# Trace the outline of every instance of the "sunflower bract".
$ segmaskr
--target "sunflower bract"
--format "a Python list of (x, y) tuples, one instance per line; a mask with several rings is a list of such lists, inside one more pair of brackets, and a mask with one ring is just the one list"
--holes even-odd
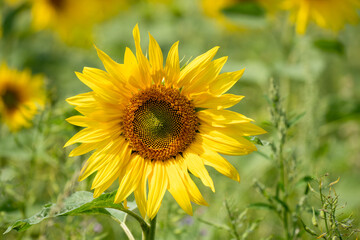
[(251, 123), (252, 120), (240, 114), (225, 109), (236, 104), (244, 97), (226, 93), (243, 74), (244, 70), (219, 74), (227, 58), (213, 59), (219, 47), (214, 48), (196, 58), (180, 70), (178, 47), (178, 42), (171, 47), (164, 66), (163, 54), (156, 40), (150, 35), (149, 52), (149, 60), (143, 53), (140, 46), (140, 36), (137, 24), (133, 31), (136, 49), (136, 56), (126, 47), (123, 65), (117, 63), (97, 48), (98, 55), (107, 71), (91, 68), (84, 68), (83, 73), (77, 73), (78, 78), (93, 90), (67, 99), (82, 115), (74, 116), (66, 120), (72, 124), (85, 128), (72, 137), (65, 146), (77, 143), (82, 143), (71, 152), (70, 156), (81, 155), (94, 150), (81, 171), (80, 181), (96, 172), (92, 187), (96, 198), (114, 183), (118, 181), (119, 185), (115, 199), (116, 204), (122, 202), (133, 192), (139, 209), (144, 217), (154, 218), (159, 210), (164, 195), (167, 189), (186, 213), (192, 214), (192, 202), (203, 205), (207, 204), (189, 174), (191, 173), (214, 191), (214, 184), (205, 166), (211, 166), (221, 173), (237, 181), (240, 180), (238, 172), (228, 161), (219, 154), (236, 155), (249, 154), (257, 148), (242, 136), (264, 134), (264, 130)]

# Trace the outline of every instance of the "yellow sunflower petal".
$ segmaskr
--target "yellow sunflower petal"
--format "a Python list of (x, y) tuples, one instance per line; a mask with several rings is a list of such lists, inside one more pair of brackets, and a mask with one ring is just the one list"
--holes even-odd
[(160, 84), (164, 76), (163, 61), (163, 55), (159, 45), (149, 32), (149, 40), (150, 38), (149, 47), (149, 58), (152, 69), (153, 74), (153, 78), (154, 84)]
[(99, 144), (98, 147), (99, 149), (97, 150), (91, 155), (82, 168), (80, 172), (79, 181), (82, 181), (105, 165), (109, 159), (110, 158), (103, 158), (105, 157), (109, 149), (114, 145), (114, 141), (104, 141), (103, 144)]
[(125, 84), (127, 83), (127, 79), (125, 77), (122, 73), (122, 71), (121, 64), (118, 63), (112, 60), (109, 56), (99, 49), (95, 47), (97, 51), (98, 55), (102, 62), (106, 70), (113, 78), (117, 79), (120, 83)]
[(200, 135), (202, 136), (202, 140), (205, 145), (214, 151), (222, 153), (228, 155), (245, 155), (257, 150), (254, 144), (242, 137), (234, 134), (231, 137), (221, 132), (221, 130), (215, 129), (201, 124), (200, 129)]
[(198, 116), (201, 121), (206, 123), (212, 126), (219, 126), (217, 127), (224, 126), (230, 124), (247, 123), (254, 120), (236, 112), (231, 111), (227, 110), (223, 110), (205, 109), (207, 110), (200, 111), (198, 112)]
[(82, 155), (87, 153), (95, 149), (99, 146), (99, 143), (97, 142), (93, 143), (83, 143), (79, 146), (72, 150), (69, 154), (70, 157)]
[(94, 78), (86, 74), (84, 74), (76, 72), (76, 76), (86, 85), (92, 89), (97, 94), (102, 97), (108, 102), (113, 102), (115, 103), (122, 99), (118, 98), (122, 96), (114, 91), (112, 86), (108, 85), (107, 85), (105, 81), (101, 81), (101, 79)]
[(92, 189), (97, 188), (105, 183), (111, 178), (120, 170), (124, 167), (130, 158), (131, 150), (128, 146), (128, 142), (120, 141), (114, 144), (112, 148), (104, 155), (100, 155), (99, 158), (103, 158), (99, 161), (104, 162), (99, 167), (98, 171), (93, 181), (92, 185)]
[(89, 143), (94, 142), (98, 142), (110, 137), (110, 134), (102, 129), (97, 129), (87, 128), (82, 130), (76, 134), (66, 143), (64, 147), (70, 146), (71, 145), (77, 142)]
[(141, 178), (144, 173), (144, 159), (138, 155), (134, 155), (127, 164), (127, 165), (120, 183), (119, 186), (114, 202), (116, 203), (124, 201), (138, 186), (140, 182)]
[(246, 69), (243, 69), (235, 72), (223, 73), (218, 76), (214, 81), (210, 83), (210, 87), (209, 88), (211, 93), (215, 95), (221, 95), (228, 91), (242, 76), (245, 70)]
[[(114, 174), (113, 170), (116, 169), (118, 170), (123, 168), (126, 160), (130, 158), (131, 150), (128, 146), (128, 142), (125, 142), (123, 138), (121, 138), (116, 142), (110, 141), (109, 143), (105, 142), (104, 146), (100, 146), (100, 150), (96, 150), (90, 157), (82, 169), (79, 177), (79, 181), (83, 180), (95, 172), (101, 170), (95, 177), (94, 182), (93, 180), (92, 188), (98, 187), (104, 183), (101, 179), (101, 175), (102, 175), (107, 177)], [(108, 172), (105, 171), (107, 166)], [(108, 167), (113, 163), (112, 167)]]
[(210, 93), (206, 92), (205, 93), (201, 93), (196, 95), (192, 95), (192, 98), (195, 106), (201, 108), (210, 108), (219, 110), (222, 109), (228, 108), (233, 106), (239, 102), (245, 97), (231, 94), (225, 94), (220, 96), (216, 96)]
[(203, 197), (196, 185), (193, 181), (190, 176), (186, 171), (184, 174), (186, 180), (185, 184), (187, 188), (189, 194), (191, 198), (191, 201), (199, 205), (208, 206), (208, 204), (206, 201)]
[(96, 123), (90, 119), (86, 117), (81, 115), (76, 115), (78, 116), (73, 116), (66, 119), (66, 121), (76, 126), (85, 127), (93, 126)]
[(139, 29), (137, 24), (133, 30), (133, 35), (135, 43), (136, 51), (136, 56), (138, 61), (140, 73), (141, 73), (141, 79), (140, 79), (143, 85), (143, 87), (148, 87), (151, 83), (150, 70), (150, 66), (149, 62), (142, 52), (140, 44), (140, 34)]
[(304, 3), (301, 7), (298, 13), (297, 20), (297, 25), (296, 29), (297, 33), (302, 34), (304, 34), (306, 30), (308, 22), (309, 12), (309, 7), (308, 2), (307, 4), (305, 0)]
[[(142, 89), (142, 85), (141, 81), (138, 80), (141, 79), (141, 76), (136, 57), (132, 51), (128, 48), (126, 48), (124, 56), (124, 66), (123, 71), (124, 75), (128, 78), (128, 83), (130, 84), (126, 85), (126, 86), (130, 88), (131, 91), (135, 91), (138, 89)], [(124, 91), (126, 90), (125, 88)]]
[(254, 124), (250, 123), (238, 123), (240, 124), (236, 124), (228, 125), (224, 127), (221, 127), (218, 129), (229, 136), (231, 136), (235, 134), (243, 136), (253, 136), (258, 135), (265, 134), (268, 132), (263, 129), (259, 127)]
[(120, 168), (118, 168), (116, 173), (115, 173), (105, 182), (101, 185), (95, 188), (94, 191), (93, 197), (96, 198), (100, 196), (106, 189), (108, 189), (119, 176), (119, 174), (121, 174), (122, 169)]
[(185, 162), (190, 172), (195, 176), (199, 178), (200, 178), (204, 185), (210, 187), (213, 192), (215, 192), (215, 190), (213, 182), (209, 174), (204, 165), (204, 161), (196, 154), (191, 151), (186, 151), (185, 153), (184, 151), (184, 156)]
[(160, 207), (163, 197), (168, 186), (168, 174), (166, 171), (165, 163), (157, 161), (153, 163), (153, 169), (149, 176), (149, 188), (147, 206), (147, 214), (150, 219), (153, 219), (156, 215)]
[(151, 164), (149, 164), (149, 161), (145, 161), (144, 166), (144, 171), (142, 177), (138, 186), (134, 191), (134, 194), (137, 206), (143, 218), (145, 218), (147, 211), (146, 212), (147, 206), (146, 189), (147, 185), (147, 181), (148, 177), (152, 170)]
[(196, 74), (194, 74), (193, 78), (190, 83), (188, 87), (184, 87), (184, 88), (182, 92), (184, 95), (195, 94), (204, 92), (204, 87), (208, 86), (210, 82), (215, 81), (213, 80), (217, 77), (227, 60), (227, 57), (223, 57), (213, 61), (207, 66)]
[(178, 87), (187, 87), (189, 83), (190, 83), (194, 76), (202, 67), (209, 64), (216, 54), (219, 48), (220, 47), (215, 47), (203, 54), (197, 57), (182, 69), (180, 73), (180, 77), (178, 81)]
[(192, 208), (189, 195), (185, 185), (183, 177), (184, 178), (181, 173), (182, 169), (179, 169), (178, 165), (179, 164), (172, 162), (177, 160), (175, 160), (170, 160), (172, 161), (167, 167), (167, 171), (170, 177), (169, 178), (169, 184), (168, 189), (171, 194), (183, 210), (190, 215), (192, 215)]
[(180, 74), (180, 68), (179, 57), (178, 48), (179, 42), (175, 42), (169, 51), (166, 62), (165, 71), (166, 76), (165, 83), (170, 87), (174, 86), (174, 84), (176, 84), (179, 78)]
[[(83, 70), (83, 74), (93, 79), (93, 81), (97, 83), (97, 84), (101, 84), (101, 88), (102, 87), (110, 88), (112, 93), (116, 95), (116, 97), (120, 97), (124, 99), (129, 98), (131, 94), (127, 91), (123, 91), (125, 87), (124, 82), (120, 82), (115, 78), (106, 72), (99, 69), (85, 67)], [(124, 70), (124, 69), (123, 65), (119, 64), (119, 70), (121, 75), (116, 75), (122, 78), (124, 78), (123, 74)]]
[(79, 94), (75, 96), (67, 98), (66, 101), (70, 104), (76, 106), (82, 105), (85, 104), (89, 104), (89, 103), (93, 104), (95, 101), (94, 97), (94, 93), (93, 92), (89, 92), (87, 93)]
[[(198, 150), (197, 152), (204, 162), (204, 164), (212, 167), (222, 174), (234, 180), (239, 182), (240, 181), (240, 177), (238, 171), (225, 159), (216, 152), (211, 150), (207, 148), (201, 148), (201, 150)], [(196, 149), (200, 149), (200, 148), (196, 148)]]

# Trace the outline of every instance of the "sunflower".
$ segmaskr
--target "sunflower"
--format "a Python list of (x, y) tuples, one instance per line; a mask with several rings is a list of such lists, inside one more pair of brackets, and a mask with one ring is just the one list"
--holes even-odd
[(211, 166), (224, 175), (239, 182), (239, 175), (235, 168), (219, 154), (234, 155), (246, 155), (256, 150), (254, 144), (242, 137), (263, 134), (264, 130), (251, 123), (252, 119), (226, 109), (238, 103), (244, 97), (224, 93), (232, 87), (242, 75), (244, 70), (219, 74), (228, 57), (212, 60), (219, 48), (216, 47), (197, 57), (182, 69), (179, 64), (178, 41), (170, 48), (164, 68), (162, 51), (154, 38), (150, 35), (149, 50), (149, 60), (144, 55), (140, 46), (140, 36), (137, 24), (133, 31), (136, 49), (136, 56), (126, 47), (123, 65), (117, 63), (102, 51), (97, 49), (98, 55), (107, 71), (91, 68), (84, 68), (83, 73), (76, 73), (79, 79), (93, 90), (67, 99), (82, 115), (74, 116), (67, 119), (69, 123), (86, 128), (76, 134), (66, 143), (64, 147), (77, 143), (82, 144), (70, 152), (70, 156), (81, 155), (94, 150), (81, 171), (80, 181), (97, 172), (92, 184), (95, 198), (105, 191), (116, 179), (120, 182), (114, 202), (119, 203), (125, 200), (133, 191), (139, 209), (142, 215), (154, 218), (160, 207), (164, 195), (167, 189), (186, 213), (192, 214), (192, 202), (203, 205), (207, 204), (189, 174), (191, 173), (214, 191), (214, 185), (205, 165)]
[(30, 127), (30, 121), (37, 112), (39, 108), (43, 107), (45, 99), (45, 96), (43, 88), (43, 77), (39, 75), (32, 77), (30, 71), (23, 71), (21, 72), (9, 69), (6, 64), (0, 65), (0, 116), (5, 124), (13, 131), (15, 131), (22, 127)]
[(234, 7), (241, 4), (253, 4), (253, 3), (257, 4), (262, 8), (268, 12), (274, 12), (278, 5), (279, 0), (219, 0), (215, 1), (211, 0), (202, 0), (201, 5), (204, 13), (208, 16), (217, 20), (221, 24), (228, 28), (230, 30), (239, 30), (244, 28), (235, 23), (224, 14), (223, 10), (230, 7)]
[(296, 30), (298, 34), (305, 34), (307, 26), (310, 22), (315, 22), (319, 26), (323, 28), (330, 29), (336, 32), (342, 29), (346, 23), (354, 24), (358, 22), (359, 18), (357, 11), (360, 7), (360, 1), (358, 0), (290, 0), (285, 0), (283, 7), (291, 12), (290, 18), (296, 25)]
[(51, 29), (56, 31), (65, 42), (76, 45), (89, 45), (92, 41), (92, 29), (95, 24), (117, 13), (122, 9), (126, 7), (126, 1), (108, 0), (75, 0), (77, 1), (69, 0), (30, 0), (32, 3), (32, 9), (33, 25), (36, 30)]

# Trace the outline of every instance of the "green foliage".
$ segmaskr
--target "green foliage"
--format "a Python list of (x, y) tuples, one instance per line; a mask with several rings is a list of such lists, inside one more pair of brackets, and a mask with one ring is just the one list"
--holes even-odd
[(212, 222), (206, 220), (201, 218), (198, 218), (199, 221), (208, 225), (222, 230), (227, 232), (231, 235), (233, 239), (242, 240), (251, 239), (252, 233), (260, 226), (261, 219), (253, 220), (249, 218), (248, 209), (241, 211), (233, 206), (229, 204), (227, 200), (224, 201), (224, 206), (226, 210), (228, 221), (226, 225)]
[(224, 14), (231, 15), (238, 15), (236, 14), (245, 15), (258, 17), (262, 17), (265, 15), (265, 11), (264, 8), (254, 1), (252, 2), (248, 1), (250, 2), (237, 3), (223, 9), (222, 10)]
[(318, 39), (314, 41), (314, 46), (321, 50), (322, 51), (326, 52), (335, 53), (342, 55), (345, 53), (345, 47), (343, 43), (338, 40), (334, 39)]
[[(13, 30), (12, 28), (15, 23), (16, 19), (20, 13), (21, 14), (24, 11), (29, 9), (29, 3), (25, 2), (25, 3), (19, 5), (13, 8), (9, 8), (9, 10), (5, 12), (5, 14), (1, 17), (3, 17), (2, 22), (2, 29), (3, 35), (4, 37), (8, 37)], [(1, 20), (0, 22), (1, 24)]]
[[(9, 232), (14, 229), (18, 231), (23, 231), (34, 225), (39, 223), (46, 219), (63, 216), (82, 215), (87, 214), (85, 215), (104, 214), (110, 216), (118, 221), (122, 223), (125, 219), (127, 214), (123, 211), (127, 210), (120, 204), (113, 204), (116, 191), (111, 193), (103, 194), (99, 198), (94, 199), (91, 192), (84, 191), (80, 191), (76, 192), (59, 204), (49, 204), (45, 205), (41, 211), (33, 216), (27, 219), (17, 221), (9, 227), (4, 233), (5, 234)], [(129, 210), (132, 210), (136, 208), (136, 205), (130, 201), (129, 206)]]
[(326, 175), (316, 180), (318, 191), (314, 190), (314, 187), (308, 186), (318, 199), (320, 199), (320, 203), (319, 208), (315, 210), (313, 206), (312, 211), (312, 216), (311, 220), (312, 226), (311, 228), (302, 222), (305, 230), (312, 235), (317, 236), (317, 238), (320, 238), (328, 240), (337, 239), (350, 239), (355, 236), (356, 233), (360, 232), (360, 229), (356, 229), (352, 224), (354, 220), (352, 214), (350, 214), (347, 216), (342, 213), (341, 210), (344, 206), (339, 205), (339, 196), (336, 192), (334, 186), (336, 184), (339, 182), (340, 178), (335, 181), (328, 183), (328, 175)]

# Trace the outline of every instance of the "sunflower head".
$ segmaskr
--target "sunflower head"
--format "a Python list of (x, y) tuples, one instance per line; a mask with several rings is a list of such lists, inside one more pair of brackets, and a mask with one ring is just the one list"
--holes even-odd
[(156, 85), (139, 92), (132, 97), (128, 106), (125, 111), (124, 124), (124, 136), (130, 143), (133, 150), (143, 157), (155, 161), (165, 161), (174, 157), (188, 147), (194, 139), (198, 125), (198, 121), (194, 107), (188, 99), (180, 94), (179, 90)]
[(30, 71), (25, 71), (21, 72), (9, 69), (5, 64), (0, 66), (0, 116), (3, 122), (7, 124), (11, 131), (15, 131), (22, 127), (30, 127), (30, 121), (36, 113), (39, 108), (43, 107), (45, 98), (43, 87), (43, 80), (42, 76), (31, 76)]
[(83, 73), (77, 73), (78, 78), (93, 90), (90, 92), (81, 94), (67, 99), (82, 115), (70, 117), (66, 120), (75, 125), (85, 127), (68, 141), (65, 146), (77, 143), (82, 143), (71, 152), (70, 156), (80, 155), (95, 150), (85, 164), (81, 172), (80, 181), (96, 172), (92, 187), (94, 191), (94, 197), (99, 196), (118, 179), (119, 185), (115, 199), (116, 203), (124, 201), (133, 192), (141, 214), (153, 218), (158, 212), (164, 195), (167, 189), (179, 204), (188, 214), (192, 214), (191, 202), (203, 205), (207, 204), (189, 174), (191, 173), (214, 191), (214, 185), (205, 165), (213, 167), (221, 173), (237, 181), (240, 179), (236, 169), (224, 158), (219, 153), (231, 155), (244, 155), (256, 150), (254, 145), (242, 136), (263, 134), (264, 130), (251, 123), (252, 120), (238, 113), (226, 110), (240, 101), (244, 97), (226, 93), (243, 74), (244, 70), (219, 74), (228, 57), (213, 60), (218, 48), (218, 46), (199, 56), (181, 69), (179, 63), (178, 42), (172, 46), (164, 63), (162, 50), (150, 34), (149, 59), (143, 54), (140, 44), (140, 36), (138, 26), (133, 31), (136, 49), (136, 55), (127, 47), (125, 51), (124, 63), (117, 63), (99, 49), (98, 54), (107, 71), (91, 68), (84, 68)]
[(226, 27), (229, 31), (240, 30), (246, 30), (245, 26), (240, 25), (227, 16), (224, 12), (226, 8), (232, 8), (236, 9), (237, 7), (241, 7), (245, 10), (250, 11), (250, 12), (255, 10), (262, 13), (266, 11), (266, 12), (271, 14), (275, 13), (278, 9), (279, 3), (280, 0), (219, 0), (215, 1), (211, 0), (201, 0), (201, 6), (205, 15), (206, 15), (217, 20), (217, 22)]
[(323, 28), (333, 30), (331, 31), (337, 32), (343, 28), (345, 24), (349, 23), (352, 24), (356, 24), (359, 20), (358, 11), (360, 7), (360, 1), (356, 0), (287, 0), (283, 1), (283, 8), (290, 11), (290, 20), (296, 24), (296, 32), (299, 34), (305, 34), (307, 27), (310, 22), (314, 22), (319, 26)]
[(62, 40), (69, 44), (76, 45), (86, 45), (90, 46), (93, 38), (92, 31), (94, 25), (116, 14), (128, 6), (126, 1), (108, 0), (75, 0), (77, 1), (69, 0), (31, 0), (32, 4), (32, 24), (35, 30), (51, 29), (58, 33)]

